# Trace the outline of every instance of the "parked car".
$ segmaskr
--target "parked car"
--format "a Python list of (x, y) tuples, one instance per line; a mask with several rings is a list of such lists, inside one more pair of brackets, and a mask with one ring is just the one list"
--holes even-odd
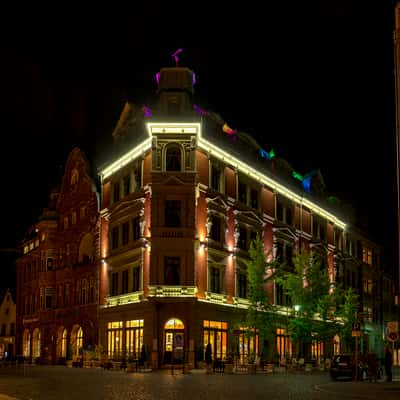
[(353, 354), (338, 354), (333, 357), (330, 368), (330, 375), (332, 379), (337, 380), (341, 378), (353, 379), (355, 375), (355, 362)]

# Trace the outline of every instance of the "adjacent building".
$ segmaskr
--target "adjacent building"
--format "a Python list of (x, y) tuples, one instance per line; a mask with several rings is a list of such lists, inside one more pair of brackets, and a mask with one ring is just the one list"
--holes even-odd
[(2, 301), (0, 305), (0, 360), (14, 359), (15, 354), (16, 332), (16, 306), (11, 292), (8, 288), (2, 298)]
[(17, 352), (26, 358), (45, 363), (57, 363), (69, 358), (79, 357), (83, 349), (94, 347), (98, 340), (98, 292), (99, 286), (98, 263), (100, 226), (99, 225), (99, 201), (95, 182), (89, 174), (89, 165), (81, 149), (76, 148), (70, 153), (60, 187), (54, 190), (51, 194), (48, 208), (44, 209), (36, 224), (34, 224), (21, 245), (22, 254), (17, 262)]

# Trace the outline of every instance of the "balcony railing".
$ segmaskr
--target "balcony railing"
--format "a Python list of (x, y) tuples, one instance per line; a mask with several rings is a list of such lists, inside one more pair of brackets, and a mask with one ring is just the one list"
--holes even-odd
[(143, 298), (143, 291), (139, 291), (137, 292), (123, 294), (116, 296), (109, 297), (108, 296), (106, 305), (103, 307), (113, 307), (123, 305), (140, 302)]
[(193, 286), (149, 286), (149, 296), (158, 297), (195, 297), (197, 293), (197, 287)]
[(219, 293), (209, 292), (205, 292), (206, 296), (206, 300), (213, 303), (226, 303), (227, 301), (227, 297), (225, 294)]
[(250, 305), (251, 304), (250, 300), (249, 300), (245, 298), (235, 297), (233, 298), (234, 302), (234, 306), (235, 305), (239, 308), (245, 308), (247, 309)]

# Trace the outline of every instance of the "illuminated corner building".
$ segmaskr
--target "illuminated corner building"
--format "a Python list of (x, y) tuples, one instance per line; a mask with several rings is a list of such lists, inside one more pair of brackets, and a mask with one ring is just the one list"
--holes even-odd
[[(113, 157), (100, 168), (102, 187), (101, 228), (101, 251), (99, 332), (100, 343), (110, 358), (137, 358), (144, 344), (155, 368), (174, 362), (186, 361), (194, 363), (195, 353), (203, 351), (208, 343), (212, 345), (213, 358), (223, 358), (231, 351), (233, 340), (231, 328), (237, 320), (243, 318), (248, 306), (246, 261), (250, 242), (259, 232), (267, 252), (271, 248), (276, 259), (290, 262), (292, 255), (303, 246), (321, 256), (334, 287), (339, 281), (360, 290), (364, 277), (362, 256), (368, 247), (378, 264), (380, 248), (364, 240), (364, 236), (345, 224), (332, 204), (323, 197), (324, 184), (320, 172), (315, 172), (302, 176), (294, 171), (286, 161), (275, 156), (274, 152), (263, 150), (250, 135), (232, 129), (219, 115), (204, 109), (193, 102), (194, 73), (186, 67), (163, 68), (157, 75), (158, 99), (153, 107), (139, 107), (127, 102), (113, 133), (115, 148)], [(291, 356), (292, 348), (283, 320), (288, 304), (281, 287), (271, 283), (266, 289), (272, 302), (280, 307), (278, 318), (282, 318), (282, 328), (277, 330), (276, 342), (272, 344), (280, 357)], [(331, 343), (313, 342), (306, 351), (315, 359), (340, 348), (340, 339), (336, 339), (334, 350)], [(244, 360), (259, 345), (257, 337), (249, 340), (242, 329), (238, 331), (241, 356)]]
[(99, 277), (98, 273), (99, 257), (99, 199), (95, 184), (89, 173), (89, 165), (81, 150), (75, 147), (69, 155), (60, 188), (51, 193), (49, 207), (45, 209), (22, 241), (21, 248), (21, 255), (16, 261), (17, 277), (17, 353), (35, 362), (48, 363), (63, 363), (67, 359), (76, 359), (82, 355), (82, 350), (93, 349), (98, 340), (98, 327), (97, 322)]

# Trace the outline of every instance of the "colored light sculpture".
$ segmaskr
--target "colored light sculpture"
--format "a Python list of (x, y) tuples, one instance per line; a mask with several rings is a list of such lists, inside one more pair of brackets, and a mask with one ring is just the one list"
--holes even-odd
[(146, 106), (144, 106), (144, 115), (146, 118), (150, 118), (152, 116), (152, 112), (150, 107)]
[(274, 153), (273, 149), (269, 152), (261, 148), (260, 147), (259, 152), (260, 156), (265, 159), (270, 160), (275, 157), (275, 153)]
[(178, 55), (184, 50), (181, 48), (179, 49), (171, 55), (174, 59), (176, 64), (176, 67), (178, 67), (179, 60)]
[(225, 123), (222, 128), (223, 131), (229, 135), (234, 135), (238, 132), (236, 131), (238, 130), (230, 128), (230, 127)]
[(300, 174), (294, 171), (293, 170), (292, 175), (295, 179), (297, 179), (301, 181), (303, 181), (303, 176)]
[(196, 104), (194, 104), (193, 107), (196, 112), (197, 113), (202, 116), (206, 116), (208, 115), (208, 111), (204, 109)]

